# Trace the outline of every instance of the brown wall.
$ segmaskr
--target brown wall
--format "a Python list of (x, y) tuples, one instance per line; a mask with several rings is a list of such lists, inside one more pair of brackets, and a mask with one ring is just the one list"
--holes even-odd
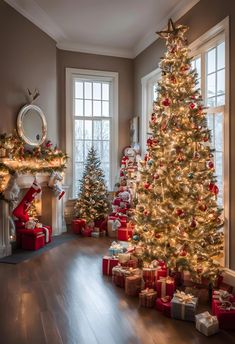
[(41, 107), (45, 113), (48, 124), (48, 136), (53, 142), (58, 143), (57, 93), (56, 72), (56, 43), (38, 28), (2, 0), (0, 0), (0, 91), (0, 133), (7, 132), (11, 132), (16, 126), (16, 120), (18, 111), (27, 101), (25, 96), (27, 88), (31, 89), (38, 88), (40, 92), (40, 96), (35, 103)]
[[(184, 25), (188, 25), (190, 29), (188, 35), (189, 44), (192, 42), (218, 23), (226, 17), (230, 16), (230, 99), (230, 152), (230, 194), (231, 198), (230, 209), (230, 260), (231, 262), (230, 267), (235, 271), (235, 212), (233, 211), (235, 207), (235, 182), (233, 177), (235, 174), (235, 151), (233, 148), (235, 145), (235, 117), (232, 115), (235, 111), (235, 83), (232, 81), (235, 80), (235, 66), (234, 62), (235, 54), (235, 2), (230, 0), (201, 0), (187, 13), (178, 21)], [(134, 88), (135, 110), (135, 115), (141, 114), (141, 78), (158, 67), (159, 60), (165, 50), (164, 42), (159, 39), (134, 59)]]
[(133, 103), (133, 60), (124, 58), (106, 56), (82, 53), (66, 51), (57, 49), (57, 54), (58, 82), (60, 118), (60, 134), (62, 141), (62, 146), (65, 147), (65, 71), (66, 67), (73, 68), (110, 71), (119, 73), (119, 156), (124, 147), (129, 144), (129, 120), (133, 115), (134, 110)]

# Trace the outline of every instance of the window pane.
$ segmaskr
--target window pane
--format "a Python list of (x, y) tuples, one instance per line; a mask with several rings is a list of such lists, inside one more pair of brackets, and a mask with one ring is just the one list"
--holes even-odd
[(110, 121), (108, 120), (102, 120), (102, 140), (109, 140), (110, 138)]
[(109, 141), (103, 141), (102, 144), (102, 162), (109, 162), (109, 145), (110, 147)]
[(207, 106), (210, 107), (214, 107), (216, 104), (216, 98), (214, 97), (212, 98), (207, 99)]
[(98, 156), (101, 161), (101, 141), (93, 141), (93, 145), (96, 150)]
[(75, 116), (83, 116), (83, 100), (81, 100), (75, 99)]
[(224, 94), (225, 92), (225, 71), (224, 69), (218, 72), (217, 73), (217, 94)]
[(201, 79), (197, 79), (196, 89), (201, 89)]
[(195, 61), (196, 65), (196, 69), (198, 76), (198, 78), (201, 78), (201, 58), (197, 58)]
[(83, 120), (75, 120), (75, 139), (83, 139)]
[(83, 157), (83, 151), (84, 141), (82, 141), (78, 140), (80, 141), (75, 141), (75, 162), (82, 162), (84, 160)]
[(102, 86), (102, 99), (105, 100), (109, 100), (109, 84), (107, 84), (103, 83)]
[(215, 145), (216, 151), (218, 151), (222, 152), (223, 148), (223, 115), (220, 113), (218, 113), (214, 115), (215, 123)]
[(92, 120), (86, 120), (85, 123), (85, 135), (84, 139), (87, 140), (91, 140), (92, 138)]
[(215, 94), (216, 88), (215, 90), (216, 84), (216, 78), (215, 80), (216, 74), (214, 73), (208, 76), (207, 77), (207, 97), (211, 97), (215, 95)]
[(84, 141), (85, 148), (85, 152), (84, 157), (86, 161), (88, 154), (88, 153), (92, 146), (92, 141)]
[(222, 153), (218, 152), (216, 152), (215, 157), (215, 170), (217, 178), (217, 184), (219, 189), (218, 200), (222, 201), (223, 197), (223, 158)]
[(93, 138), (94, 140), (98, 140), (101, 139), (101, 121), (98, 121), (94, 120), (93, 123), (94, 127), (93, 125)]
[(75, 175), (75, 179), (74, 177), (76, 190), (76, 195), (78, 194), (80, 185), (79, 181), (80, 181), (83, 175), (84, 164), (82, 163), (75, 163), (74, 169)]
[(106, 117), (110, 115), (109, 112), (109, 102), (107, 101), (103, 101), (102, 104), (102, 115)]
[(92, 83), (90, 82), (85, 82), (84, 87), (85, 85), (85, 99), (92, 99)]
[(220, 69), (225, 67), (225, 44), (224, 42), (219, 45), (218, 44), (217, 51), (217, 69)]
[(196, 60), (192, 60), (191, 63), (191, 68), (192, 70), (195, 69), (195, 64), (196, 66), (195, 61)]
[(101, 99), (101, 83), (95, 83), (94, 81), (93, 86), (93, 99)]
[(207, 74), (214, 72), (216, 69), (216, 49), (214, 48), (215, 49), (211, 49), (207, 54)]
[(218, 96), (217, 99), (217, 106), (221, 106), (225, 104), (225, 96), (224, 95), (222, 96)]
[(85, 100), (85, 116), (92, 116), (92, 101), (90, 100)]
[(102, 168), (105, 175), (105, 180), (108, 187), (109, 189), (110, 185), (109, 179), (110, 175), (110, 167), (109, 163), (102, 163)]
[(83, 82), (80, 82), (76, 81), (75, 84), (75, 98), (83, 98)]
[(101, 116), (101, 101), (93, 101), (93, 116)]
[(207, 117), (207, 122), (208, 128), (211, 132), (211, 145), (210, 143), (212, 150), (214, 147), (214, 115), (212, 114), (208, 114)]

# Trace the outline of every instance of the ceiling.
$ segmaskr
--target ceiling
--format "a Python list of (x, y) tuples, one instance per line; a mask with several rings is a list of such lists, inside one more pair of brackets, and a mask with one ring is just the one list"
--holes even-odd
[(4, 0), (10, 5), (27, 18), (39, 27), (56, 41), (58, 48), (68, 50), (114, 56), (133, 58), (157, 39), (155, 32), (162, 29), (166, 24), (169, 17), (172, 17), (175, 21), (179, 18), (200, 0), (48, 0)]

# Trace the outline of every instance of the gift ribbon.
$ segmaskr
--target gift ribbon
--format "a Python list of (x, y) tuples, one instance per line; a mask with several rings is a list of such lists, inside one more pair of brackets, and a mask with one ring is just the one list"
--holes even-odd
[(191, 294), (187, 294), (181, 291), (177, 290), (174, 296), (178, 298), (178, 299), (181, 303), (182, 307), (181, 308), (181, 315), (182, 319), (185, 319), (185, 305), (188, 304), (195, 304), (195, 300), (193, 300), (194, 296)]
[(219, 291), (214, 291), (213, 296), (214, 299), (218, 299), (220, 302), (227, 301), (228, 301), (231, 296), (232, 298), (232, 295), (226, 291), (224, 290), (217, 290)]
[(222, 301), (221, 306), (220, 304), (219, 309), (224, 310), (230, 311), (231, 310), (235, 310), (235, 303), (231, 303), (230, 301)]
[(42, 227), (42, 228), (45, 232), (45, 240), (47, 244), (49, 241), (49, 229), (46, 227)]

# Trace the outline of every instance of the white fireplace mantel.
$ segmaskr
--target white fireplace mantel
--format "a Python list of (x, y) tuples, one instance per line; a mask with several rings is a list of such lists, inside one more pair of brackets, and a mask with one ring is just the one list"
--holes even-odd
[[(42, 188), (42, 193), (41, 197), (42, 207), (41, 222), (47, 225), (52, 225), (52, 236), (59, 235), (66, 231), (66, 227), (64, 219), (64, 212), (65, 196), (59, 200), (54, 194), (52, 190), (48, 187), (48, 183), (50, 175), (47, 173), (41, 173), (36, 175), (37, 182), (39, 183)], [(0, 201), (0, 257), (11, 255), (11, 249), (9, 229), (9, 217), (10, 213), (9, 208), (9, 204), (1, 199)], [(34, 180), (35, 176), (28, 174), (23, 174), (18, 176), (17, 181), (19, 188), (23, 191), (31, 186)], [(63, 189), (67, 189), (67, 187), (63, 186)], [(19, 196), (19, 203), (21, 199)], [(24, 194), (21, 192), (21, 196)]]

